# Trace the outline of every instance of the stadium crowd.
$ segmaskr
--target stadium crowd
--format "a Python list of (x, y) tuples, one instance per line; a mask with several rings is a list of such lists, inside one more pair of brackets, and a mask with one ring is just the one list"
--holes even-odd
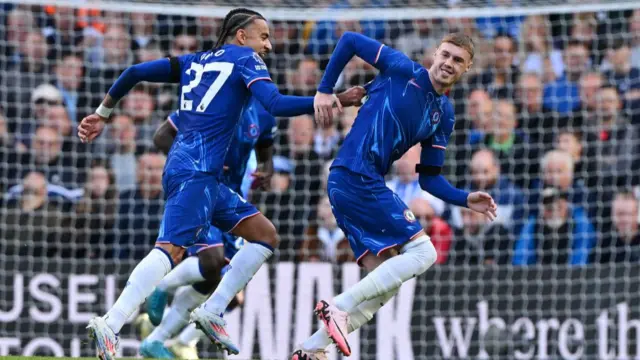
[[(477, 50), (473, 68), (450, 94), (457, 113), (455, 134), (447, 151), (448, 178), (461, 188), (488, 191), (500, 206), (495, 223), (471, 211), (450, 206), (420, 189), (414, 167), (420, 160), (419, 144), (397, 161), (387, 183), (411, 209), (438, 249), (438, 264), (586, 264), (596, 262), (640, 262), (640, 10), (610, 13), (469, 19), (319, 22), (272, 21), (273, 52), (266, 60), (273, 79), (283, 93), (313, 96), (332, 49), (343, 31), (358, 31), (396, 48), (428, 67), (434, 47), (445, 32), (461, 31), (473, 36)], [(78, 122), (97, 107), (114, 80), (129, 64), (210, 49), (221, 19), (202, 17), (194, 18), (62, 8), (0, 5), (0, 62), (0, 255), (92, 259), (140, 259), (154, 246), (163, 210), (162, 174), (165, 158), (153, 145), (153, 132), (177, 106), (177, 86), (152, 84), (136, 87), (121, 103), (104, 135), (96, 143), (82, 144), (74, 133)], [(346, 109), (332, 128), (317, 129), (312, 115), (278, 120), (279, 133), (274, 161), (275, 171), (269, 191), (253, 189), (247, 175), (246, 196), (275, 224), (283, 241), (275, 260), (348, 262), (354, 260), (347, 239), (337, 226), (324, 190), (330, 163), (356, 116), (358, 109)], [(357, 58), (351, 61), (341, 76), (341, 88), (364, 84), (375, 76), (375, 69)]]

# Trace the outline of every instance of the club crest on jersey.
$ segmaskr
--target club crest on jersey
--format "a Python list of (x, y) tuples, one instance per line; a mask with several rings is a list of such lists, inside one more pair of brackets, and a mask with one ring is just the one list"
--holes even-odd
[(439, 111), (434, 111), (434, 113), (432, 115), (432, 125), (438, 124), (440, 121), (441, 116)]
[(258, 125), (256, 124), (250, 124), (245, 134), (247, 137), (252, 139), (257, 138), (260, 134), (260, 129)]
[(412, 211), (408, 209), (407, 208), (404, 212), (404, 216), (407, 221), (411, 222), (415, 222), (416, 220), (416, 218)]

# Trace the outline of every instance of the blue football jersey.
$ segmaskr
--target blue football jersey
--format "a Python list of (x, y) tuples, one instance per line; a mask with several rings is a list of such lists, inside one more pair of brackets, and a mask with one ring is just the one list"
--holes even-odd
[[(243, 113), (242, 119), (236, 128), (224, 161), (224, 165), (228, 168), (222, 174), (222, 182), (238, 194), (242, 194), (241, 187), (249, 159), (254, 148), (259, 143), (263, 144), (272, 143), (277, 132), (276, 119), (266, 111), (260, 102), (253, 97), (251, 97)], [(173, 124), (176, 129), (180, 129), (180, 121), (179, 110), (169, 115), (169, 119)]]
[(258, 54), (250, 48), (233, 45), (225, 45), (217, 50), (184, 55), (179, 57), (181, 93), (177, 127), (178, 134), (168, 155), (165, 171), (174, 170), (184, 170), (210, 173), (217, 175), (221, 173), (224, 159), (233, 137), (233, 133), (242, 115), (251, 94), (248, 88), (254, 82), (260, 80), (270, 80), (270, 76), (264, 63)]
[(380, 178), (388, 173), (393, 162), (400, 158), (407, 150), (418, 143), (422, 144), (421, 164), (442, 167), (444, 159), (444, 153), (453, 129), (454, 121), (453, 108), (447, 96), (437, 94), (430, 81), (428, 71), (421, 65), (412, 61), (401, 52), (382, 45), (378, 51), (375, 61), (384, 63), (379, 74), (365, 86), (367, 90), (367, 99), (359, 111), (354, 123), (331, 167), (344, 167), (354, 172), (374, 178)]

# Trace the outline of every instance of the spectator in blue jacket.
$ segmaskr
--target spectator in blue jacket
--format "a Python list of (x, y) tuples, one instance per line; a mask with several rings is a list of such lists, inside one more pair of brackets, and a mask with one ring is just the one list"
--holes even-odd
[(542, 209), (539, 216), (533, 216), (529, 218), (515, 244), (513, 261), (513, 265), (554, 264), (568, 264), (574, 266), (588, 264), (591, 252), (596, 242), (596, 233), (584, 210), (580, 207), (571, 205), (568, 200), (568, 194), (556, 188), (545, 188), (542, 193)]

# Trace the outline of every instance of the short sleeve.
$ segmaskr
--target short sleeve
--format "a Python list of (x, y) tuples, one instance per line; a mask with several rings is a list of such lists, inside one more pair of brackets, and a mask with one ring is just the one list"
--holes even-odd
[(272, 81), (266, 65), (261, 57), (257, 53), (253, 52), (251, 55), (240, 58), (238, 64), (240, 67), (241, 75), (248, 89), (255, 81), (263, 80)]
[(454, 126), (455, 119), (451, 105), (448, 103), (441, 125), (437, 129), (431, 137), (420, 143), (422, 147), (420, 165), (442, 167), (444, 163), (445, 151), (448, 145)]
[(167, 121), (171, 124), (176, 131), (178, 130), (179, 122), (180, 122), (179, 115), (179, 110), (176, 110), (176, 111), (172, 113), (167, 117)]

